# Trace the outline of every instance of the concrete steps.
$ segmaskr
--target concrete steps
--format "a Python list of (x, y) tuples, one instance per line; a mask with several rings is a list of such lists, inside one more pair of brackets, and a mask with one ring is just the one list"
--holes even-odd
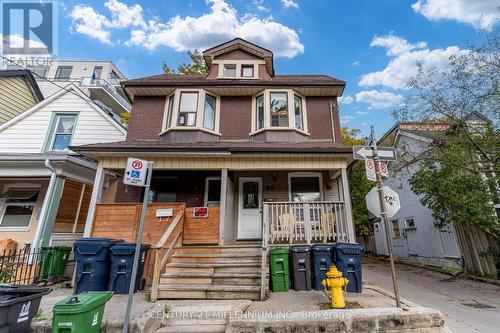
[(207, 333), (225, 333), (226, 329), (226, 324), (222, 325), (195, 325), (169, 326), (163, 327), (157, 330), (156, 333), (198, 333), (202, 332)]
[(231, 299), (238, 300), (243, 299), (258, 300), (260, 296), (261, 266), (261, 250), (259, 246), (241, 245), (220, 247), (216, 246), (184, 246), (176, 248), (160, 279), (158, 295), (160, 299)]

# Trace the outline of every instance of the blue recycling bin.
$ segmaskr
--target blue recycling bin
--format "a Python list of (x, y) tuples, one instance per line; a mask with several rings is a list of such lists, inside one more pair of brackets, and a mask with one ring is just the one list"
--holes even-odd
[[(120, 243), (112, 246), (111, 249), (111, 269), (108, 290), (112, 291), (116, 294), (128, 294), (130, 284), (132, 276), (132, 271), (135, 253), (136, 243)], [(137, 276), (134, 287), (134, 294), (139, 289), (143, 289), (142, 277), (147, 253), (150, 247), (150, 244), (141, 244), (141, 250), (138, 263)]]
[(321, 282), (326, 278), (326, 273), (329, 269), (333, 261), (332, 258), (332, 252), (333, 244), (316, 244), (312, 246), (313, 278), (313, 289), (318, 290), (323, 289)]
[(349, 281), (347, 287), (347, 291), (361, 293), (362, 289), (362, 259), (364, 251), (363, 247), (361, 245), (352, 243), (338, 243), (333, 245), (333, 259), (336, 266)]
[(108, 287), (110, 268), (110, 248), (117, 243), (123, 242), (123, 240), (119, 240), (107, 238), (81, 238), (74, 243), (74, 256), (76, 263), (76, 276), (74, 290), (74, 294), (78, 294), (87, 291), (106, 291)]

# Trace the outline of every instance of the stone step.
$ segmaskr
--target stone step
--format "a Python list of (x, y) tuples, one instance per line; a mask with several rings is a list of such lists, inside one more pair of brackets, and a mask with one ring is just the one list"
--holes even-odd
[(245, 299), (258, 300), (260, 296), (260, 286), (223, 285), (169, 285), (159, 284), (159, 298), (164, 299)]
[(256, 267), (260, 268), (261, 264), (259, 263), (250, 263), (234, 261), (229, 261), (222, 263), (181, 263), (173, 262), (166, 265), (167, 270), (172, 267), (179, 268), (216, 268), (214, 269), (221, 268), (243, 268), (247, 267), (252, 268)]
[(201, 327), (198, 325), (185, 325), (181, 326), (169, 326), (163, 327), (157, 330), (156, 333), (197, 333), (201, 332), (208, 333), (224, 333), (226, 330), (226, 325), (208, 325)]
[(238, 272), (230, 273), (218, 272), (216, 273), (212, 271), (210, 272), (195, 272), (191, 273), (188, 271), (173, 271), (169, 269), (160, 276), (166, 278), (172, 277), (171, 278), (181, 277), (188, 278), (260, 278), (262, 274), (251, 272)]
[(183, 277), (162, 277), (160, 280), (160, 284), (194, 285), (200, 284), (209, 285), (249, 285), (260, 286), (260, 278), (205, 278)]
[(261, 248), (253, 246), (226, 246), (222, 247), (214, 246), (183, 246), (181, 247), (176, 247), (174, 253), (177, 254), (226, 254), (237, 253), (246, 254), (261, 255)]
[(172, 256), (170, 263), (229, 263), (261, 263), (261, 258), (259, 257), (216, 257), (194, 256)]
[(204, 327), (214, 325), (226, 325), (229, 319), (225, 318), (218, 318), (202, 317), (200, 318), (192, 316), (191, 318), (187, 316), (185, 318), (180, 316), (181, 317), (167, 318), (162, 321), (162, 326), (185, 326), (198, 325), (198, 327)]
[(261, 259), (261, 254), (248, 253), (244, 252), (226, 253), (180, 253), (174, 252), (173, 257), (197, 258), (257, 258)]

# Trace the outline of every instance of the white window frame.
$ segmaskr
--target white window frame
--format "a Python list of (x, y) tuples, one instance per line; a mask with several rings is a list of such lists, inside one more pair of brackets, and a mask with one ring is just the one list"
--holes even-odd
[(319, 183), (320, 197), (320, 201), (324, 200), (323, 178), (321, 177), (323, 176), (321, 172), (291, 172), (293, 173), (288, 173), (288, 187), (289, 201), (292, 202), (292, 196), (291, 179), (294, 178), (309, 178), (314, 177), (318, 178)]
[[(71, 146), (72, 141), (73, 141), (76, 129), (79, 113), (65, 112), (56, 112), (54, 115), (53, 127), (50, 129), (52, 130), (51, 137), (48, 148), (47, 150), (55, 153), (60, 152), (65, 153), (69, 151), (69, 146)], [(62, 150), (57, 150), (53, 148), (55, 141), (57, 128), (61, 117), (74, 117), (75, 119), (72, 133), (71, 134), (71, 138), (69, 142), (68, 147)]]
[(37, 204), (39, 199), (42, 195), (41, 190), (41, 184), (21, 183), (13, 183), (5, 185), (3, 189), (2, 194), (6, 192), (11, 189), (29, 189), (38, 190), (39, 192), (37, 199), (33, 204), (33, 211), (30, 220), (29, 224), (27, 226), (17, 227), (12, 226), (8, 227), (2, 227), (3, 220), (6, 212), (7, 206), (26, 205), (26, 203), (14, 204), (7, 204), (7, 199), (0, 198), (0, 232), (13, 231), (28, 231), (33, 223), (33, 216), (36, 212)]
[[(249, 136), (255, 135), (264, 131), (288, 131), (292, 130), (305, 135), (309, 136), (308, 127), (306, 97), (292, 89), (265, 89), (267, 90), (260, 91), (256, 94), (252, 96), (252, 131)], [(288, 107), (288, 127), (271, 126), (271, 112), (270, 108), (271, 100), (271, 93), (283, 93), (283, 92), (287, 93)], [(256, 100), (260, 95), (264, 95), (264, 127), (261, 129), (257, 129), (257, 104)], [(295, 128), (295, 94), (302, 99), (302, 129)]]
[[(197, 130), (220, 136), (219, 129), (220, 111), (221, 99), (218, 95), (208, 92), (203, 89), (177, 89), (171, 94), (166, 97), (165, 102), (163, 122), (161, 136), (171, 131), (184, 130), (190, 131)], [(198, 93), (198, 99), (196, 115), (196, 121), (195, 126), (178, 126), (178, 120), (180, 101), (180, 97), (182, 92), (194, 92)], [(208, 129), (203, 127), (205, 100), (206, 94), (215, 97), (216, 101), (215, 119), (214, 130)], [(167, 124), (169, 115), (168, 104), (169, 106), (169, 98), (173, 95), (172, 121), (171, 126), (167, 128)]]
[[(221, 201), (208, 201), (208, 190), (209, 182), (212, 180), (221, 180), (221, 177), (215, 176), (213, 177), (207, 177), (205, 178), (205, 182), (204, 201), (204, 206), (208, 207), (210, 203), (211, 204), (220, 204)], [(222, 196), (222, 193), (221, 194)]]
[[(213, 60), (211, 64), (217, 65), (217, 79), (231, 79), (252, 80), (259, 79), (259, 65), (264, 64), (265, 66), (265, 60)], [(236, 65), (236, 76), (224, 76), (224, 65)], [(253, 66), (253, 76), (249, 77), (250, 76), (242, 76), (242, 66)]]
[[(409, 216), (411, 217), (406, 217), (403, 219), (405, 228), (405, 230), (413, 230), (417, 229), (417, 227), (415, 217)], [(414, 226), (409, 226), (408, 224), (408, 220), (413, 220)]]

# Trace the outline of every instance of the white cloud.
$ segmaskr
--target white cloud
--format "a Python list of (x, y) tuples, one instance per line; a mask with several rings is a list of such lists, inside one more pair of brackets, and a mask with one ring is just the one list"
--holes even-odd
[(109, 0), (104, 4), (111, 14), (110, 18), (96, 12), (91, 6), (75, 6), (70, 15), (73, 21), (73, 30), (97, 39), (103, 43), (112, 44), (111, 35), (114, 30), (121, 28), (130, 28), (130, 37), (124, 44), (130, 46), (140, 46), (152, 51), (162, 45), (179, 51), (208, 48), (236, 37), (240, 37), (272, 50), (277, 57), (293, 57), (304, 52), (304, 47), (300, 40), (296, 31), (280, 23), (274, 21), (272, 17), (262, 18), (250, 14), (238, 15), (237, 10), (224, 0), (206, 0), (210, 7), (210, 11), (198, 17), (176, 15), (167, 21), (162, 21), (156, 17), (146, 20), (141, 6), (137, 4), (128, 6), (116, 0)]
[(6, 35), (5, 36), (0, 34), (0, 50), (2, 50), (3, 45), (3, 41), (4, 41), (12, 48), (23, 48), (26, 42), (28, 43), (28, 47), (33, 48), (45, 48), (47, 47), (43, 42), (35, 40), (29, 39), (30, 40), (25, 40), (22, 36), (18, 34)]
[(430, 20), (439, 20), (444, 19), (451, 20), (455, 20), (459, 22), (470, 24), (476, 28), (490, 31), (499, 19), (499, 4), (498, 0), (419, 0), (411, 6), (414, 11), (423, 15)]
[(355, 61), (351, 64), (354, 66), (359, 66), (360, 64), (360, 62), (359, 61)]
[(348, 95), (344, 96), (342, 96), (338, 98), (339, 102), (339, 103), (344, 104), (350, 104), (354, 101), (353, 97), (352, 97)]
[(362, 111), (358, 110), (357, 112), (356, 110), (356, 114), (362, 115), (366, 115), (370, 113), (369, 111)]
[(369, 105), (368, 109), (381, 109), (390, 107), (395, 105), (401, 102), (404, 96), (398, 94), (394, 94), (394, 93), (375, 90), (371, 90), (369, 91), (361, 91), (355, 95), (356, 101), (370, 104)]
[(284, 7), (291, 7), (298, 8), (299, 6), (296, 1), (292, 0), (281, 0), (282, 3)]
[(257, 10), (264, 12), (268, 12), (271, 10), (267, 7), (266, 7), (263, 0), (254, 0), (253, 3), (253, 4)]
[(360, 86), (375, 86), (380, 85), (396, 89), (407, 89), (406, 85), (410, 78), (417, 74), (417, 64), (419, 63), (426, 67), (432, 67), (443, 68), (448, 65), (450, 56), (456, 54), (462, 54), (468, 52), (455, 46), (451, 46), (443, 49), (429, 49), (424, 41), (413, 44), (402, 38), (389, 34), (388, 36), (376, 37), (371, 42), (370, 46), (377, 46), (387, 48), (386, 54), (392, 58), (384, 70), (364, 74), (359, 83)]
[(353, 116), (345, 115), (344, 116), (340, 116), (340, 121), (341, 125), (345, 126), (346, 125), (350, 123), (354, 118)]

